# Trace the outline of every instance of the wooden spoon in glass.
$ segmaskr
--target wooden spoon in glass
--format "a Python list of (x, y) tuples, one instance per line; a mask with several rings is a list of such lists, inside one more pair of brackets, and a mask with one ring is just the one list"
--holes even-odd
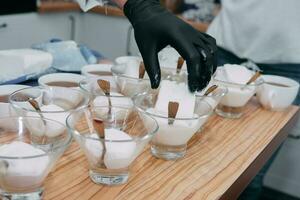
[(248, 81), (245, 86), (244, 85), (242, 89), (244, 89), (249, 85), (257, 80), (261, 75), (261, 74), (258, 70)]
[(174, 102), (170, 101), (168, 105), (168, 115), (169, 121), (168, 119), (168, 124), (171, 125), (174, 123), (174, 118), (175, 120), (178, 111), (179, 105), (179, 103), (178, 102)]
[[(36, 111), (38, 113), (42, 120), (45, 127), (46, 127), (46, 121), (43, 115), (42, 116), (42, 112), (37, 101), (31, 98), (27, 101), (31, 104), (31, 105)], [(42, 144), (46, 144), (45, 143), (47, 139), (43, 133), (42, 140)]]
[(97, 81), (98, 85), (103, 92), (104, 92), (108, 99), (109, 107), (108, 114), (108, 118), (110, 119), (112, 115), (112, 109), (111, 111), (112, 105), (112, 104), (110, 96), (110, 82), (105, 80), (100, 79)]
[(181, 57), (178, 58), (176, 73), (179, 74), (181, 71), (182, 67), (184, 63), (184, 59)]
[(106, 153), (105, 136), (105, 130), (103, 121), (98, 119), (93, 119), (93, 124), (94, 130), (95, 130), (97, 134), (100, 139), (100, 141), (102, 145), (103, 149), (99, 163), (99, 164), (102, 168), (106, 168), (106, 167), (104, 163), (104, 158)]

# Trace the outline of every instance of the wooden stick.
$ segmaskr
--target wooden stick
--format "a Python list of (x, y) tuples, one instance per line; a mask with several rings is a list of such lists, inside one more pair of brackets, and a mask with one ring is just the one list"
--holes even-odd
[(105, 139), (105, 130), (103, 121), (98, 119), (93, 119), (93, 125), (96, 132), (100, 139)]
[[(168, 105), (168, 118), (171, 118), (175, 119), (178, 111), (179, 105), (179, 103), (177, 102), (172, 102), (170, 101)], [(174, 120), (169, 119), (168, 124), (171, 125), (174, 123)]]
[(28, 101), (36, 111), (38, 111), (41, 115), (40, 111), (41, 113), (41, 110), (37, 101), (33, 99), (29, 99)]
[(110, 96), (110, 82), (105, 80), (99, 79), (98, 81), (97, 79), (98, 86), (99, 84), (100, 89), (102, 89), (105, 94), (108, 98), (109, 108), (108, 113), (108, 117), (111, 118), (112, 114), (112, 104)]
[(146, 72), (145, 67), (143, 60), (140, 64), (139, 69), (139, 79), (143, 79), (145, 74), (145, 70)]
[(110, 94), (110, 82), (105, 80), (99, 79), (98, 81), (97, 79), (98, 86), (99, 84), (100, 89), (102, 89), (106, 96), (109, 96)]
[(94, 130), (95, 130), (97, 134), (100, 139), (100, 141), (103, 147), (103, 150), (100, 161), (99, 163), (101, 167), (106, 168), (105, 164), (104, 163), (104, 158), (106, 153), (105, 136), (105, 129), (103, 121), (98, 119), (93, 119), (93, 124)]
[(208, 88), (204, 94), (204, 96), (207, 96), (218, 88), (218, 86), (216, 85), (212, 85), (212, 86)]
[(246, 84), (247, 85), (248, 85), (257, 80), (261, 75), (261, 74), (258, 70), (249, 80)]
[(182, 67), (184, 63), (184, 59), (181, 57), (179, 57), (178, 60), (177, 64), (177, 68), (176, 72), (179, 74), (181, 71)]

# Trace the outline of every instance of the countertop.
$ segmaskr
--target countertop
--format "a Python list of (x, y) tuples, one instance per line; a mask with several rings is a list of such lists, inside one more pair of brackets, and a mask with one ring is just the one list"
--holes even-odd
[(128, 183), (120, 186), (109, 187), (95, 184), (89, 179), (88, 172), (88, 162), (74, 141), (59, 162), (54, 171), (48, 177), (45, 186), (45, 199), (65, 200), (78, 199), (110, 199), (132, 199), (136, 200), (141, 199), (145, 200), (148, 199), (193, 199), (197, 200), (212, 199), (218, 199), (231, 200), (236, 199), (243, 190), (277, 148), (284, 140), (288, 133), (288, 129), (296, 122), (299, 112), (299, 108), (295, 106), (291, 106), (284, 112), (273, 112), (262, 109), (254, 99), (246, 106), (245, 115), (239, 120), (225, 119), (218, 116), (214, 116), (210, 119), (201, 133), (196, 135), (190, 140), (186, 156), (182, 159), (175, 161), (166, 161), (157, 159), (150, 154), (149, 147), (139, 156), (133, 165), (132, 172)]
[[(81, 12), (81, 10), (78, 4), (74, 2), (41, 2), (41, 3), (38, 8), (38, 12), (41, 13), (61, 12), (67, 12), (74, 11)], [(108, 5), (106, 6), (98, 6), (90, 10), (89, 12), (107, 15), (110, 16), (114, 16), (123, 17), (124, 15), (122, 10), (118, 8), (113, 6)]]

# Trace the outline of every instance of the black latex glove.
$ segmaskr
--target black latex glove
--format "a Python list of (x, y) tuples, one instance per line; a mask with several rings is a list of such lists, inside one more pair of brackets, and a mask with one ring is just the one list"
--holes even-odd
[(159, 85), (161, 76), (157, 53), (162, 49), (168, 45), (174, 47), (187, 62), (188, 70), (188, 82), (190, 90), (192, 91), (200, 90), (207, 86), (210, 79), (216, 68), (216, 53), (217, 49), (215, 39), (208, 35), (200, 32), (196, 30), (191, 26), (172, 14), (160, 5), (159, 0), (128, 0), (124, 6), (124, 13), (130, 21), (133, 26), (137, 44), (143, 58), (146, 69), (151, 81), (152, 88), (157, 88)]

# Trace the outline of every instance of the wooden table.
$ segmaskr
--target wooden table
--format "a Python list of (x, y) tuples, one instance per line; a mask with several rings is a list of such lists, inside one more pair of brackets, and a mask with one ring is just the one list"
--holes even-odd
[(57, 200), (64, 199), (76, 199), (80, 200), (91, 199), (99, 200), (102, 199), (108, 200), (113, 199), (132, 199), (136, 200), (141, 199), (171, 199), (193, 199), (197, 200), (210, 199), (220, 199), (231, 200), (236, 199), (239, 195), (268, 159), (271, 155), (287, 136), (289, 129), (297, 119), (299, 108), (294, 105), (284, 112), (272, 112), (261, 109), (254, 100), (247, 105), (245, 116), (238, 120), (225, 119), (214, 115), (209, 121), (202, 133), (197, 135), (191, 139), (186, 156), (182, 159), (177, 161), (165, 161), (154, 158), (150, 153), (148, 148), (138, 157), (132, 168), (132, 173), (128, 183), (121, 186), (108, 187), (94, 184), (89, 178), (87, 161), (80, 150), (77, 144), (73, 143), (60, 160), (54, 172), (48, 177), (45, 187), (45, 199), (53, 199)]

